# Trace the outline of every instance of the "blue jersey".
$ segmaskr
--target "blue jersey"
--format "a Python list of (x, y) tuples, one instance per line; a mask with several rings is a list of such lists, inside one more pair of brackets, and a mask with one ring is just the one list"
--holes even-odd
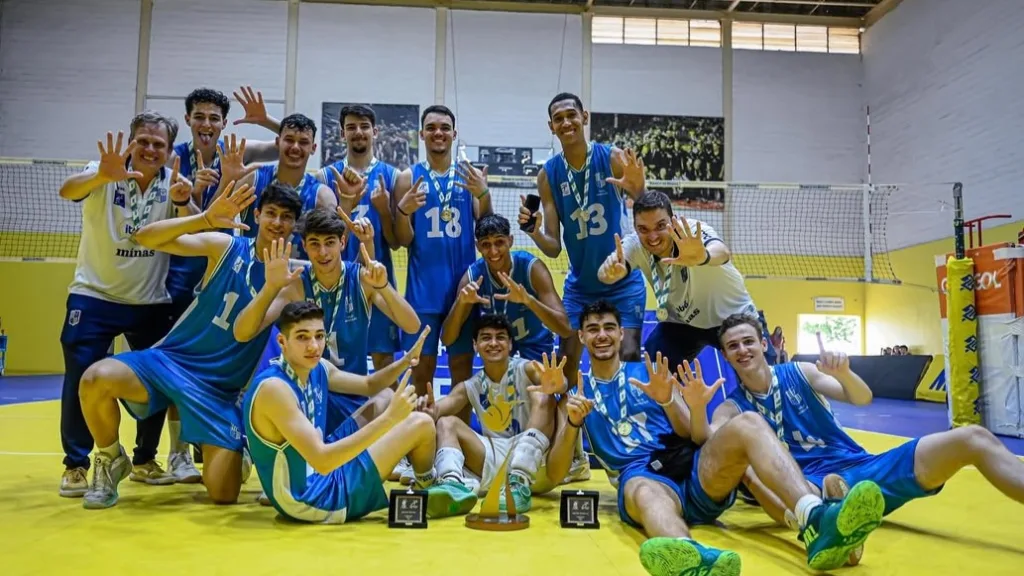
[[(553, 349), (554, 335), (526, 305), (493, 298), (495, 294), (507, 294), (508, 290), (501, 284), (500, 280), (492, 276), (484, 259), (480, 258), (473, 263), (468, 271), (470, 279), (474, 281), (482, 276), (483, 280), (478, 294), (490, 300), (489, 312), (503, 314), (507, 317), (512, 327), (512, 336), (517, 348), (536, 347), (549, 351)], [(536, 298), (538, 294), (531, 282), (531, 267), (540, 260), (531, 253), (519, 250), (510, 252), (512, 262), (511, 279), (525, 288), (529, 294)]]
[(205, 284), (200, 289), (195, 299), (164, 339), (154, 346), (181, 365), (186, 366), (207, 384), (225, 390), (240, 390), (247, 384), (260, 359), (270, 334), (269, 328), (247, 342), (238, 342), (233, 335), (233, 325), (237, 316), (251, 301), (265, 282), (264, 264), (256, 259), (254, 240), (232, 236), (231, 242)]
[(363, 292), (360, 277), (361, 266), (356, 262), (342, 261), (343, 270), (339, 283), (333, 291), (323, 288), (315, 279), (311, 264), (303, 270), (302, 279), (306, 300), (316, 304), (324, 310), (324, 322), (327, 334), (327, 345), (328, 353), (324, 355), (337, 367), (351, 373), (366, 375), (368, 371), (368, 329), (370, 320), (371, 306)]
[(649, 380), (645, 362), (622, 362), (620, 371), (609, 381), (596, 380), (588, 373), (583, 380), (584, 395), (595, 401), (595, 406), (584, 422), (586, 435), (595, 454), (605, 467), (618, 472), (647, 464), (652, 454), (665, 448), (664, 435), (676, 435), (663, 408), (646, 396), (642, 390), (630, 384), (628, 379), (635, 378), (645, 383)]
[(601, 294), (626, 283), (643, 281), (639, 271), (634, 270), (616, 285), (607, 286), (598, 279), (598, 270), (608, 256), (616, 250), (614, 234), (623, 236), (624, 222), (628, 222), (625, 205), (619, 189), (604, 180), (613, 176), (611, 165), (611, 146), (591, 142), (587, 160), (581, 171), (570, 170), (562, 152), (551, 158), (544, 165), (553, 200), (557, 210), (562, 230), (563, 244), (568, 255), (570, 267), (566, 282), (578, 292), (588, 294)]
[[(352, 216), (353, 220), (360, 218), (368, 218), (375, 231), (374, 240), (375, 260), (384, 265), (390, 282), (394, 283), (393, 261), (390, 247), (381, 232), (382, 224), (379, 212), (371, 205), (371, 194), (383, 176), (385, 188), (389, 193), (393, 192), (397, 171), (395, 167), (387, 163), (375, 159), (364, 174), (367, 184), (367, 190), (354, 210)], [(355, 237), (350, 235), (342, 255), (342, 260), (356, 261), (360, 260), (360, 241)], [(334, 176), (328, 167), (321, 169), (320, 174), (327, 186), (334, 189)], [(347, 162), (343, 160), (337, 162), (332, 165), (339, 173), (343, 173)]]
[(834, 416), (827, 400), (812, 389), (796, 362), (771, 366), (773, 376), (772, 389), (763, 397), (751, 393), (740, 385), (728, 396), (728, 401), (734, 403), (741, 412), (754, 411), (761, 413), (776, 432), (782, 429), (782, 436), (793, 458), (807, 474), (813, 474), (818, 467), (841, 469), (846, 461), (860, 461), (867, 452), (845, 433)]
[[(420, 314), (446, 314), (454, 302), (461, 277), (476, 258), (474, 231), (475, 221), (472, 196), (468, 191), (453, 184), (458, 177), (453, 165), (445, 174), (434, 174), (424, 162), (412, 166), (412, 181), (422, 178), (422, 186), (426, 193), (426, 204), (412, 214), (413, 240), (408, 249), (408, 270), (406, 300)], [(451, 216), (446, 222), (444, 216)]]
[(260, 437), (252, 425), (252, 410), (255, 398), (265, 380), (275, 378), (286, 382), (295, 396), (295, 402), (322, 437), (326, 436), (328, 376), (324, 359), (310, 372), (305, 386), (299, 386), (295, 372), (280, 357), (254, 379), (254, 384), (246, 392), (243, 403), (243, 416), (250, 454), (261, 484), (270, 502), (281, 514), (295, 519), (313, 522), (328, 522), (339, 515), (343, 521), (348, 506), (346, 490), (331, 481), (332, 477), (318, 474), (290, 443), (274, 444)]
[[(249, 230), (241, 231), (245, 237), (255, 237), (258, 231), (258, 224), (255, 216), (255, 212), (260, 196), (265, 189), (277, 179), (277, 164), (271, 164), (262, 165), (255, 171), (253, 187), (255, 201), (241, 212), (241, 222), (249, 226)], [(314, 175), (306, 173), (296, 190), (301, 203), (300, 216), (316, 207), (319, 188), (321, 184)], [(293, 234), (292, 242), (293, 246), (292, 258), (306, 260), (307, 256), (302, 245), (301, 238), (297, 234)]]
[[(173, 300), (190, 299), (194, 296), (195, 289), (202, 280), (206, 267), (207, 260), (202, 257), (188, 257), (171, 255), (169, 261), (169, 269), (166, 282), (166, 286)], [(174, 147), (174, 152), (179, 159), (179, 174), (183, 177), (193, 181), (198, 168), (195, 157), (196, 152), (191, 142), (182, 142)], [(214, 184), (203, 191), (199, 210), (205, 210), (212, 201), (213, 195), (218, 188)], [(220, 174), (220, 158), (215, 154), (213, 162), (208, 168)], [(223, 147), (223, 141), (219, 140), (218, 146)]]

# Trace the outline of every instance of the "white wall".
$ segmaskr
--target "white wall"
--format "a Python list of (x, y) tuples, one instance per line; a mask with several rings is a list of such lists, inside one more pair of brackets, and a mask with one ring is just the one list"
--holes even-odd
[(508, 146), (548, 148), (553, 145), (553, 137), (547, 127), (546, 107), (553, 96), (563, 91), (579, 94), (582, 83), (582, 24), (580, 16), (450, 10), (448, 20), (445, 104), (456, 113), (459, 137), (468, 146)]
[[(416, 104), (422, 109), (433, 102), (435, 61), (436, 17), (433, 9), (321, 4), (300, 4), (296, 106), (296, 110), (312, 118), (322, 130), (322, 102), (382, 104)], [(320, 153), (310, 159), (310, 168), (320, 167)]]
[(960, 0), (906, 0), (865, 34), (864, 53), (867, 96), (872, 118), (872, 171), (876, 182), (911, 182), (893, 202), (894, 215), (889, 225), (889, 248), (893, 249), (948, 237), (952, 231), (951, 186), (947, 182), (963, 181), (965, 215), (968, 219), (991, 213), (1011, 213), (1018, 219), (1024, 216), (1024, 195), (1020, 186), (1024, 179), (1024, 113), (1021, 108), (1024, 78), (1024, 5), (1018, 0), (987, 0), (983, 2), (964, 2)]
[(703, 116), (722, 117), (722, 57), (720, 48), (594, 44), (592, 59), (592, 102), (589, 108), (595, 112)]
[(859, 56), (853, 55), (735, 50), (733, 54), (733, 180), (748, 182), (780, 182), (841, 184), (862, 183), (866, 176), (866, 126), (863, 89), (863, 69)]
[(97, 156), (96, 144), (108, 131), (127, 130), (134, 112), (140, 12), (139, 0), (5, 0), (2, 7), (0, 65), (0, 156), (86, 160)]

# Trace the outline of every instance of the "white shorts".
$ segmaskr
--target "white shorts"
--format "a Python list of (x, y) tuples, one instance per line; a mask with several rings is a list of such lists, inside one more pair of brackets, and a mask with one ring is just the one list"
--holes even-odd
[[(509, 454), (515, 443), (522, 434), (512, 438), (492, 438), (477, 433), (476, 435), (483, 445), (485, 453), (482, 474), (478, 476), (468, 468), (464, 469), (465, 478), (471, 478), (478, 481), (479, 485), (475, 490), (478, 495), (482, 496), (486, 494), (499, 469)], [(537, 494), (549, 491), (553, 488), (552, 483), (548, 480), (545, 462), (542, 460), (531, 488), (533, 493)], [(547, 453), (542, 456), (546, 459)]]

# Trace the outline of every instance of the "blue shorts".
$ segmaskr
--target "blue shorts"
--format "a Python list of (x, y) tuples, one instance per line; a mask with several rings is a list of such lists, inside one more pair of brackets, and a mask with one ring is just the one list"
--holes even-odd
[[(425, 356), (438, 356), (439, 348), (439, 338), (446, 314), (420, 314), (421, 326), (421, 332), (426, 326), (430, 326), (431, 331), (424, 343), (421, 354)], [(446, 347), (448, 355), (470, 354), (474, 353), (472, 336), (468, 330), (463, 330), (452, 345)], [(420, 332), (411, 334), (402, 332), (402, 348), (408, 350), (414, 345), (419, 336)]]
[(849, 460), (830, 466), (826, 463), (814, 467), (813, 473), (806, 473), (807, 480), (821, 488), (824, 477), (831, 473), (840, 474), (850, 487), (861, 481), (868, 480), (875, 482), (881, 488), (885, 501), (885, 515), (889, 514), (912, 500), (935, 495), (941, 491), (942, 487), (929, 491), (924, 490), (918, 482), (914, 473), (915, 453), (919, 439), (913, 439), (895, 448), (877, 455), (866, 454), (858, 460)]
[[(336, 486), (340, 483), (344, 488), (347, 504), (346, 522), (356, 520), (376, 511), (388, 508), (389, 503), (380, 474), (368, 451), (364, 450), (355, 458), (322, 478)], [(326, 439), (327, 443), (335, 442), (351, 435), (359, 430), (358, 424), (353, 419), (346, 419)]]
[(580, 316), (585, 306), (599, 300), (605, 300), (617, 308), (621, 317), (621, 327), (628, 329), (642, 329), (647, 295), (643, 277), (637, 273), (636, 277), (627, 279), (614, 286), (607, 286), (604, 292), (581, 291), (578, 286), (567, 279), (564, 286), (563, 304), (573, 330), (579, 330)]
[[(546, 352), (550, 358), (554, 349), (554, 335), (548, 330), (546, 335), (538, 341), (521, 344), (513, 339), (512, 346), (512, 355), (518, 353), (520, 357), (530, 360), (542, 361), (542, 354)], [(463, 325), (453, 348), (460, 349), (468, 343), (468, 352), (473, 352), (473, 338), (475, 331), (475, 321), (479, 307), (475, 306), (470, 318)], [(532, 336), (531, 340), (538, 340)]]
[(368, 329), (368, 352), (371, 354), (377, 353), (382, 354), (393, 354), (401, 350), (400, 343), (399, 330), (396, 324), (385, 314), (379, 310), (374, 310), (371, 317)]
[(181, 440), (190, 444), (211, 445), (241, 453), (244, 445), (241, 407), (242, 395), (240, 390), (224, 390), (207, 384), (187, 368), (187, 360), (179, 360), (160, 349), (147, 349), (119, 354), (113, 357), (130, 368), (146, 388), (149, 399), (145, 405), (122, 400), (123, 405), (135, 419), (140, 420), (167, 408), (169, 404), (175, 405), (179, 411), (181, 423)]
[(326, 424), (328, 430), (333, 430), (337, 429), (367, 402), (368, 398), (363, 396), (329, 392), (328, 395), (327, 417)]
[(624, 496), (624, 489), (629, 479), (636, 477), (647, 478), (668, 486), (676, 495), (682, 505), (683, 519), (690, 526), (712, 523), (735, 503), (736, 493), (734, 489), (723, 502), (715, 502), (704, 490), (699, 481), (699, 464), (700, 450), (694, 453), (693, 465), (689, 478), (680, 483), (652, 471), (644, 464), (637, 465), (621, 472), (618, 482), (617, 498), (620, 517), (626, 524), (640, 528), (640, 524), (630, 517), (626, 511)]
[(520, 346), (513, 342), (513, 354), (516, 353), (521, 357), (528, 360), (542, 361), (543, 355), (546, 352), (550, 360), (553, 356), (554, 352), (554, 344), (553, 340), (543, 343), (528, 344)]

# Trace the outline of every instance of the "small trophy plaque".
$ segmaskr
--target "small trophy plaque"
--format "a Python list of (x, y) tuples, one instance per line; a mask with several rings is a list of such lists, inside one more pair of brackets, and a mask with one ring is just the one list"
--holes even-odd
[[(480, 512), (467, 515), (465, 522), (467, 527), (478, 530), (491, 531), (514, 531), (529, 528), (529, 517), (524, 514), (518, 514), (515, 506), (507, 469), (515, 446), (513, 445), (495, 476), (481, 505)], [(506, 513), (500, 511), (499, 500), (504, 485)]]
[(560, 494), (560, 522), (562, 528), (598, 529), (600, 525), (598, 515), (599, 492), (595, 491), (569, 490), (563, 490)]
[(390, 494), (388, 518), (388, 528), (404, 528), (423, 529), (427, 528), (427, 491), (414, 490), (410, 488), (406, 490), (392, 490)]

